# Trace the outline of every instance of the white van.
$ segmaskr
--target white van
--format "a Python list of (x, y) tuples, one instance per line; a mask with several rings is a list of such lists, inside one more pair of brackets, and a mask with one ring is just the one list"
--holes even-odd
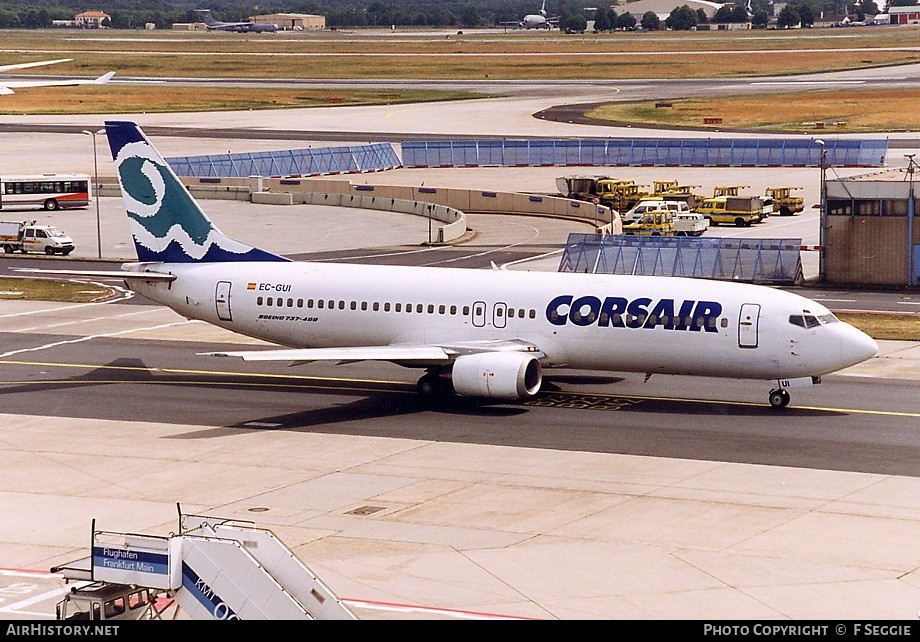
[(622, 216), (623, 223), (626, 224), (632, 221), (639, 221), (645, 213), (653, 211), (666, 209), (671, 211), (675, 217), (680, 214), (689, 214), (691, 211), (687, 202), (676, 200), (654, 199), (642, 199)]

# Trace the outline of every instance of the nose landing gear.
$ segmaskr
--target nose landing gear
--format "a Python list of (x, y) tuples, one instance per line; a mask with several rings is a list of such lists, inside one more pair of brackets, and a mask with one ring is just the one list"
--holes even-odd
[(769, 394), (769, 402), (771, 406), (776, 409), (780, 409), (786, 407), (790, 400), (790, 393), (784, 388), (776, 388), (778, 389), (771, 390)]

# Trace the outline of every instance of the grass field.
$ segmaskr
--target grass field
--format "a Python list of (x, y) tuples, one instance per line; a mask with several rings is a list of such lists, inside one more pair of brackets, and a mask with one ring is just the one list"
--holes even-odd
[[(0, 30), (0, 49), (4, 64), (70, 56), (73, 62), (28, 70), (32, 75), (55, 74), (97, 76), (112, 70), (123, 78), (146, 80), (145, 84), (23, 89), (0, 100), (1, 114), (121, 113), (179, 111), (210, 111), (373, 104), (461, 99), (477, 95), (463, 92), (329, 90), (174, 86), (167, 93), (153, 83), (157, 78), (424, 79), (668, 79), (775, 76), (915, 63), (920, 62), (920, 26), (772, 31), (659, 32), (573, 35), (494, 30), (463, 34), (448, 30), (440, 32), (332, 31), (317, 33), (245, 34), (171, 31), (105, 30), (91, 33), (61, 29), (41, 31)], [(703, 117), (717, 116), (723, 120), (717, 128), (785, 132), (807, 131), (809, 123), (828, 123), (852, 132), (920, 130), (920, 91), (862, 91), (850, 88), (845, 92), (766, 93), (762, 95), (673, 100), (669, 109), (656, 108), (654, 103), (611, 103), (590, 113), (591, 117), (611, 122), (670, 127), (703, 127)]]

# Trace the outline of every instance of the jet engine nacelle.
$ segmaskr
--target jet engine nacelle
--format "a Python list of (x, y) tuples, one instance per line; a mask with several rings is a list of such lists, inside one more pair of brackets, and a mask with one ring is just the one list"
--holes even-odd
[(494, 398), (514, 400), (528, 399), (534, 397), (539, 391), (542, 381), (542, 368), (539, 360), (532, 355), (515, 352), (487, 352), (457, 357), (453, 365), (451, 375), (454, 391), (460, 395), (485, 398)]

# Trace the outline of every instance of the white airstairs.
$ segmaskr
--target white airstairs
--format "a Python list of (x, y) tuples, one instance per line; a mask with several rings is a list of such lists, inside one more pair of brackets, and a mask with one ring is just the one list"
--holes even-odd
[(66, 580), (83, 582), (82, 586), (74, 588), (58, 606), (58, 619), (162, 619), (156, 605), (169, 598), (191, 619), (306, 620), (358, 619), (343, 602), (269, 530), (256, 527), (248, 522), (197, 515), (182, 515), (180, 508), (179, 533), (165, 537), (100, 531), (93, 526), (91, 556), (50, 570), (63, 573)]

